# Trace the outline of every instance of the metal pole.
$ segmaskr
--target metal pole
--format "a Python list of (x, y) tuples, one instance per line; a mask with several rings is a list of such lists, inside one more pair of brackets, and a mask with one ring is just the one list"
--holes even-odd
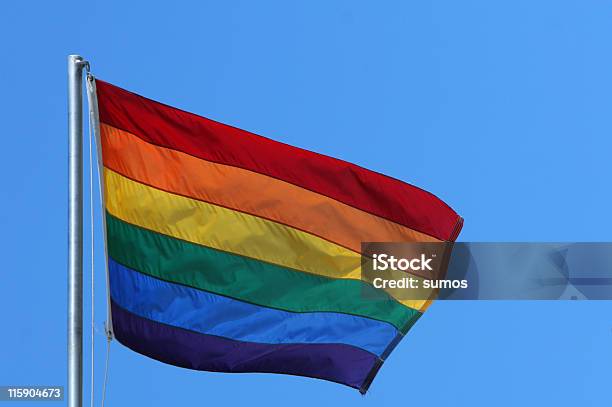
[(82, 175), (83, 163), (82, 150), (83, 130), (82, 71), (86, 63), (81, 56), (71, 54), (68, 58), (68, 120), (69, 154), (69, 231), (68, 244), (69, 248), (68, 269), (68, 338), (67, 342), (68, 360), (68, 373), (67, 394), (69, 407), (82, 407), (83, 361), (82, 347), (83, 331), (83, 300), (82, 296), (83, 288), (83, 228), (82, 224), (83, 204), (82, 190), (83, 186)]

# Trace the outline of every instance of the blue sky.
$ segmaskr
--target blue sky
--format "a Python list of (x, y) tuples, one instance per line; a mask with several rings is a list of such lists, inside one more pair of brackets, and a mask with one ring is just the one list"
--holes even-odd
[[(0, 82), (4, 153), (0, 165), (3, 192), (0, 204), (2, 263), (0, 291), (0, 384), (66, 384), (66, 234), (67, 229), (66, 54), (79, 53), (89, 59), (97, 77), (161, 101), (288, 143), (345, 159), (421, 186), (444, 199), (465, 218), (463, 241), (612, 241), (611, 192), (612, 106), (612, 7), (605, 1), (341, 1), (226, 1), (127, 2), (109, 0), (84, 2), (5, 1), (0, 12), (1, 55)], [(610, 302), (481, 302), (436, 302), (387, 361), (367, 396), (335, 384), (297, 377), (257, 374), (232, 375), (197, 372), (164, 365), (112, 343), (108, 405), (235, 405), (264, 406), (363, 405), (576, 406), (598, 406), (610, 403), (609, 380), (612, 363), (612, 323)], [(103, 263), (98, 257), (97, 323), (104, 320)], [(97, 335), (98, 379), (102, 375), (103, 335)]]

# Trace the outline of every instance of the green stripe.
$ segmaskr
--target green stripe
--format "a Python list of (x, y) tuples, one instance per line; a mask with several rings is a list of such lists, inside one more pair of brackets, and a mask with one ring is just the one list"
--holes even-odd
[(107, 213), (108, 254), (116, 261), (128, 267), (157, 278), (203, 290), (259, 305), (294, 312), (338, 312), (367, 317), (390, 323), (405, 333), (421, 313), (399, 303), (386, 293), (360, 281), (347, 279), (333, 279), (305, 273), (187, 242), (129, 224)]

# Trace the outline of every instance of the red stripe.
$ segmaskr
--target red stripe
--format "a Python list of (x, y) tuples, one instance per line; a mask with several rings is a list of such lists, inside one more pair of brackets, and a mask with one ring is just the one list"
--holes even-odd
[(146, 141), (160, 146), (177, 150), (209, 161), (238, 167), (273, 177), (313, 191), (367, 212), (371, 213), (443, 240), (453, 240), (457, 237), (461, 224), (461, 218), (448, 206), (435, 196), (423, 190), (395, 179), (363, 168), (347, 162), (288, 145), (153, 101), (97, 79), (97, 85), (100, 121), (134, 134)]

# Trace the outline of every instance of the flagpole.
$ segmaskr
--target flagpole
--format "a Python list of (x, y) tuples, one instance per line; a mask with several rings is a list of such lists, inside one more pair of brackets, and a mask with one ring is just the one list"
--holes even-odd
[(82, 407), (83, 363), (82, 343), (83, 335), (83, 227), (82, 223), (83, 205), (83, 197), (82, 193), (83, 185), (82, 175), (83, 165), (82, 147), (83, 137), (83, 124), (82, 77), (83, 67), (88, 64), (80, 55), (68, 55), (68, 127), (69, 149), (69, 200), (68, 273), (68, 338), (67, 342), (68, 360), (68, 371), (67, 394), (69, 407)]

